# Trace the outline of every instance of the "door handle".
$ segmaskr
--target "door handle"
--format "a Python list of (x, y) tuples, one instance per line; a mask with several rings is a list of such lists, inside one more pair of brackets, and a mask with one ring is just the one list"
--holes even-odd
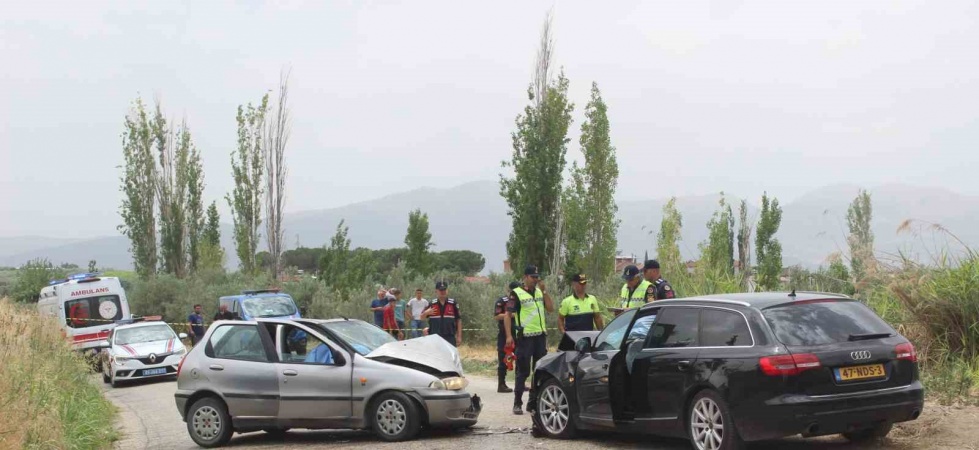
[(691, 361), (681, 361), (677, 363), (677, 367), (679, 371), (684, 372), (688, 371), (690, 370), (692, 366)]
[(297, 370), (287, 369), (282, 371), (283, 375), (288, 376), (297, 376), (298, 374)]
[(603, 370), (607, 370), (609, 368), (609, 364), (603, 364), (602, 368)]
[(216, 371), (220, 371), (224, 370), (224, 367), (221, 365), (215, 364), (213, 364), (209, 366), (210, 369)]

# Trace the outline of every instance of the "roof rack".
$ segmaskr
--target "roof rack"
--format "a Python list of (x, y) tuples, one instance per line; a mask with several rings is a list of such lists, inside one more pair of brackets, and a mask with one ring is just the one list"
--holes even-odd
[(250, 290), (246, 290), (242, 291), (242, 295), (253, 295), (265, 293), (280, 293), (281, 291), (280, 289), (276, 288), (274, 289), (270, 289)]
[(843, 298), (851, 298), (845, 294), (828, 292), (816, 291), (797, 291), (793, 290), (793, 295), (797, 292), (801, 294), (822, 295), (830, 296), (834, 297)]

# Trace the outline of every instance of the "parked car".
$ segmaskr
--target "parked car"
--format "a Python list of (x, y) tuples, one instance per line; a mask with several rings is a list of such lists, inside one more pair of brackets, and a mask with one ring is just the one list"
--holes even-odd
[(115, 388), (120, 382), (159, 377), (176, 376), (177, 370), (186, 350), (181, 340), (188, 336), (184, 333), (176, 334), (168, 324), (156, 321), (145, 322), (132, 319), (122, 320), (110, 331), (99, 358), (103, 381)]
[(914, 346), (861, 302), (834, 294), (791, 292), (738, 294), (658, 301), (624, 312), (600, 332), (566, 333), (557, 352), (543, 358), (534, 375), (536, 410), (533, 415), (535, 432), (554, 438), (569, 438), (584, 430), (633, 432), (689, 438), (696, 449), (737, 449), (747, 441), (765, 440), (800, 434), (807, 437), (841, 433), (851, 441), (869, 441), (887, 435), (894, 423), (915, 420), (922, 411), (924, 393), (919, 377)]
[[(465, 392), (468, 385), (457, 350), (436, 335), (400, 342), (376, 327), (360, 320), (260, 319), (256, 321), (222, 321), (211, 326), (200, 345), (194, 347), (178, 369), (176, 404), (192, 439), (201, 447), (214, 447), (226, 444), (235, 432), (265, 431), (278, 436), (292, 428), (321, 429), (369, 429), (385, 441), (399, 441), (413, 438), (422, 426), (441, 427), (468, 427), (475, 424), (481, 409), (480, 397)], [(307, 337), (301, 345), (288, 338), (298, 330)]]

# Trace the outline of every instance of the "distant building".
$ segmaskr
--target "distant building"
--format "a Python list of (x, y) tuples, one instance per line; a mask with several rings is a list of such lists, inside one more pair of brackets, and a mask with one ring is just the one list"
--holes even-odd
[(624, 271), (625, 267), (632, 265), (637, 265), (637, 259), (635, 255), (625, 255), (617, 254), (615, 257), (615, 272), (619, 273)]

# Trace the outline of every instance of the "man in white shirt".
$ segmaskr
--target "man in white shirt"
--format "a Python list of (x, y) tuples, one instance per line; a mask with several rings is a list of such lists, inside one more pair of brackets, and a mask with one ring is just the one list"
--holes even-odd
[(422, 336), (422, 330), (425, 326), (421, 315), (429, 305), (429, 303), (426, 299), (422, 298), (423, 291), (420, 288), (415, 290), (415, 297), (408, 301), (407, 305), (411, 315), (411, 337), (413, 338)]

